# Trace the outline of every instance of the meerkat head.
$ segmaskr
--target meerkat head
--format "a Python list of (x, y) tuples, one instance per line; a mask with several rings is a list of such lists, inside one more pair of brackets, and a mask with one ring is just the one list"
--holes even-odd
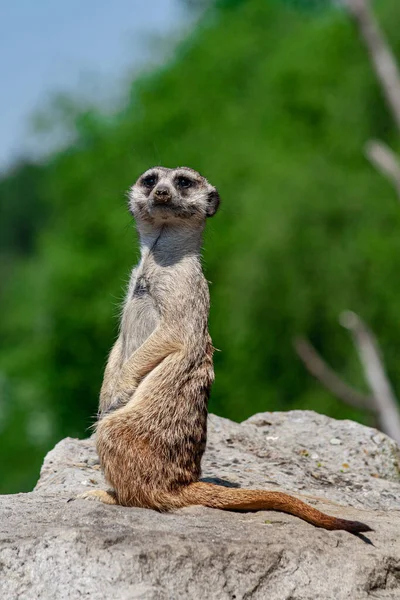
[(217, 190), (203, 177), (199, 173), (188, 167), (180, 167), (172, 169), (163, 167), (153, 167), (140, 176), (129, 192), (129, 209), (137, 221), (144, 221), (154, 224), (164, 224), (170, 222), (183, 221), (203, 222), (206, 218), (214, 215), (218, 208), (220, 200)]

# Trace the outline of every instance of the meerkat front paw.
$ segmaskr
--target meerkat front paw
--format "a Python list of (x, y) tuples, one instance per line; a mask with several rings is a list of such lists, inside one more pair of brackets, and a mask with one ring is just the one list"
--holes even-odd
[(107, 407), (98, 411), (97, 416), (98, 420), (100, 420), (104, 417), (112, 413), (126, 405), (129, 400), (131, 396), (126, 394), (118, 394), (115, 398)]
[(115, 400), (104, 409), (98, 411), (97, 416), (98, 420), (100, 420), (104, 417), (110, 414), (119, 408), (121, 408), (124, 404), (122, 400), (123, 399), (117, 398)]
[(91, 490), (80, 494), (75, 499), (82, 499), (94, 501), (99, 501), (106, 504), (110, 505), (114, 505), (118, 504), (114, 491), (96, 490)]

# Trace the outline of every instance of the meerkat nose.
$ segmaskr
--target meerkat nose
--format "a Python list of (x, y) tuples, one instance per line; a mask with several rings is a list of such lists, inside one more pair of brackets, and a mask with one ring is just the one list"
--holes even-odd
[(166, 186), (158, 186), (154, 192), (155, 197), (159, 200), (165, 202), (171, 199), (171, 194), (170, 189)]

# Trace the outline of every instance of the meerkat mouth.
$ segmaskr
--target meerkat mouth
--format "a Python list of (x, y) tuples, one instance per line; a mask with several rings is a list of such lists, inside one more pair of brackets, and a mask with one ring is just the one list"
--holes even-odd
[(166, 203), (160, 202), (154, 202), (149, 208), (149, 212), (152, 214), (167, 214), (165, 215), (171, 214), (171, 215), (175, 214), (179, 211), (179, 207), (178, 207), (170, 202)]
[(188, 218), (196, 214), (196, 210), (191, 210), (187, 207), (178, 206), (170, 201), (166, 203), (162, 202), (154, 202), (150, 208), (149, 213), (152, 216), (159, 216), (164, 219), (168, 219), (168, 217), (177, 218)]

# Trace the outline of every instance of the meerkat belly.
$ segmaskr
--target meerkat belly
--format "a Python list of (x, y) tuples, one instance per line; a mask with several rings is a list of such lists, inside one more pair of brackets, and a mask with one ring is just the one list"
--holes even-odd
[(147, 286), (145, 280), (139, 279), (136, 284), (134, 289), (127, 300), (122, 317), (121, 330), (123, 342), (124, 362), (142, 345), (155, 329), (159, 323), (160, 318), (158, 310), (154, 300), (150, 294)]

